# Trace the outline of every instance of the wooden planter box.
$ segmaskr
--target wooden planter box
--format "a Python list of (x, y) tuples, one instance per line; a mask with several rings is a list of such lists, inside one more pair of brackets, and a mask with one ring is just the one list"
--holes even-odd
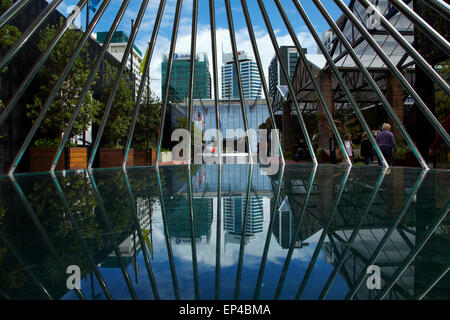
[[(100, 151), (100, 168), (122, 167), (122, 163), (124, 151), (124, 149), (106, 148), (101, 148)], [(134, 166), (134, 150), (130, 149), (128, 154), (127, 161), (127, 166)]]
[[(64, 150), (61, 156), (55, 169), (58, 171), (67, 169), (70, 170), (78, 170), (87, 168), (87, 148), (83, 147), (71, 147)], [(30, 154), (30, 172), (42, 172), (49, 171), (54, 157), (57, 151), (57, 147), (31, 147)], [(68, 161), (65, 159), (68, 153)]]
[[(134, 153), (134, 166), (147, 166), (147, 151), (145, 150), (135, 150)], [(151, 165), (154, 165), (156, 162), (156, 150), (150, 149), (151, 157)]]

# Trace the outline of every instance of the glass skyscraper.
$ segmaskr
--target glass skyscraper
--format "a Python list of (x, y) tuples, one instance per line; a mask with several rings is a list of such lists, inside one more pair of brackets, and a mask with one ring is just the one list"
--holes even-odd
[[(169, 102), (181, 102), (189, 97), (190, 68), (191, 56), (188, 54), (179, 54), (175, 53), (174, 57), (169, 87)], [(195, 61), (194, 82), (194, 86), (193, 99), (211, 99), (211, 78), (209, 70), (209, 62), (206, 53), (198, 53)], [(162, 92), (164, 92), (164, 86), (167, 73), (168, 57), (165, 56), (161, 65), (161, 80)]]
[[(256, 62), (244, 51), (238, 52), (242, 86), (244, 97), (244, 99), (252, 99), (261, 98), (262, 89), (261, 86), (261, 81)], [(234, 64), (233, 53), (223, 54), (222, 62), (223, 60), (222, 73), (222, 99), (239, 99), (239, 92), (236, 71)]]

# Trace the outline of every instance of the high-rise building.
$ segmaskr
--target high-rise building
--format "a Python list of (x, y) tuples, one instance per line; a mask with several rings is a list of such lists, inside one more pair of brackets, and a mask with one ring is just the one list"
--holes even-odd
[[(225, 197), (222, 199), (223, 203), (223, 208), (224, 230), (231, 233), (239, 235), (242, 233), (243, 227), (243, 223), (246, 201), (246, 197), (242, 196), (235, 196), (231, 197)], [(247, 222), (245, 226), (247, 238), (263, 231), (263, 221), (264, 217), (263, 206), (263, 198), (259, 196), (251, 196), (248, 208)]]
[[(241, 80), (244, 97), (244, 99), (250, 99), (261, 98), (262, 89), (261, 86), (261, 80), (256, 63), (251, 56), (250, 56), (244, 51), (237, 52), (238, 53), (241, 76)], [(222, 99), (235, 99), (239, 98), (239, 91), (237, 77), (232, 52), (227, 54), (223, 54), (222, 63), (223, 61), (222, 71)]]
[[(181, 54), (175, 53), (173, 59), (172, 69), (169, 86), (169, 94), (168, 101), (173, 102), (180, 102), (189, 97), (190, 69), (191, 58), (190, 54)], [(195, 58), (194, 82), (193, 95), (193, 99), (211, 99), (211, 78), (209, 70), (209, 65), (208, 58), (206, 53), (198, 53)], [(161, 84), (162, 92), (164, 92), (164, 86), (167, 73), (168, 60), (168, 56), (165, 56), (161, 65)]]
[[(334, 34), (331, 30), (327, 30), (322, 33), (322, 42), (324, 45), (328, 53), (332, 53), (331, 52), (333, 45)], [(317, 51), (318, 53), (322, 53), (319, 47), (318, 46)]]
[[(271, 97), (274, 97), (277, 89), (277, 86), (282, 85), (287, 85), (287, 82), (285, 78), (281, 69), (279, 61), (276, 56), (271, 60), (269, 67), (269, 93)], [(297, 63), (299, 56), (297, 49), (293, 46), (281, 46), (280, 49), (281, 54), (283, 63), (286, 68), (289, 75), (291, 81), (294, 75)], [(307, 49), (303, 48), (303, 53), (307, 54)]]
[[(114, 34), (108, 47), (108, 52), (121, 62), (127, 46), (129, 38), (123, 31), (118, 31), (114, 33)], [(141, 82), (142, 77), (141, 70), (141, 63), (143, 59), (142, 52), (133, 44), (133, 60), (130, 55), (127, 62), (126, 67), (128, 70), (132, 70), (135, 78), (135, 95), (137, 95)], [(108, 32), (98, 32), (96, 36), (96, 40), (101, 44), (103, 44), (107, 36)], [(133, 63), (132, 69), (130, 67), (132, 61)], [(145, 91), (148, 88), (144, 87)]]

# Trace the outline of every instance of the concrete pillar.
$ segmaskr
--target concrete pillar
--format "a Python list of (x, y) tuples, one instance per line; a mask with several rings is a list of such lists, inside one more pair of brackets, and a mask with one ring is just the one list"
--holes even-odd
[[(318, 145), (319, 149), (329, 149), (329, 140), (332, 135), (332, 132), (326, 116), (324, 107), (319, 99), (318, 106), (318, 113), (319, 117), (318, 122), (318, 128), (319, 140)], [(331, 71), (327, 70), (320, 73), (319, 78), (319, 87), (321, 91), (331, 114), (333, 115), (334, 111), (334, 98), (332, 84), (332, 78)]]

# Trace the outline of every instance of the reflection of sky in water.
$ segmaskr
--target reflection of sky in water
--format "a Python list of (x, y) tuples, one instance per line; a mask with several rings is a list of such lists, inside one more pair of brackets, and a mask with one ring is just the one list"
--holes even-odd
[[(325, 299), (344, 299), (354, 288), (357, 299), (375, 298), (376, 294), (368, 290), (365, 284), (365, 270), (368, 260), (382, 267), (382, 287), (389, 284), (391, 278), (412, 251), (421, 249), (392, 286), (392, 299), (413, 297), (425, 289), (448, 262), (448, 220), (443, 220), (448, 212), (448, 173), (431, 171), (426, 173), (412, 169), (392, 169), (382, 176), (380, 168), (353, 168), (348, 174), (339, 167), (318, 167), (307, 203), (303, 211), (312, 171), (308, 166), (286, 166), (276, 207), (277, 177), (262, 176), (256, 166), (248, 198), (250, 202), (245, 239), (240, 262), (242, 221), (247, 195), (248, 167), (224, 166), (222, 184), (222, 213), (219, 229), (217, 223), (217, 166), (195, 168), (192, 174), (206, 177), (198, 186), (193, 185), (193, 207), (195, 234), (196, 263), (194, 267), (186, 180), (182, 167), (161, 169), (165, 214), (162, 214), (154, 169), (129, 169), (130, 191), (137, 206), (138, 219), (142, 227), (149, 228), (150, 220), (146, 206), (148, 197), (153, 198), (150, 262), (160, 299), (177, 299), (174, 283), (178, 286), (178, 298), (195, 299), (197, 285), (200, 299), (215, 299), (216, 277), (220, 271), (220, 299), (233, 299), (240, 268), (239, 299), (252, 299), (259, 286), (259, 299), (294, 299), (304, 283), (301, 299), (318, 299), (338, 262), (355, 227), (360, 227), (342, 266), (329, 287)], [(17, 177), (19, 189), (15, 190), (9, 180), (0, 177), (0, 187), (13, 201), (6, 214), (5, 234), (24, 256), (28, 270), (35, 271), (37, 276), (56, 298), (77, 299), (75, 293), (66, 289), (64, 281), (54, 281), (55, 277), (44, 272), (52, 262), (55, 272), (61, 272), (40, 233), (22, 206), (28, 200), (58, 253), (73, 264), (85, 254), (79, 238), (63, 209), (49, 176), (24, 176)], [(112, 238), (95, 202), (83, 201), (94, 197), (88, 177), (75, 172), (59, 178), (64, 195), (76, 214), (85, 240), (96, 245), (92, 247), (95, 262), (114, 299), (132, 299), (127, 284), (117, 259), (110, 255), (114, 252)], [(111, 220), (130, 281), (138, 299), (154, 299), (143, 253), (147, 246), (135, 247), (133, 240), (134, 223), (129, 223), (131, 208), (123, 173), (113, 170), (95, 172), (100, 195), (104, 198), (106, 214)], [(92, 269), (88, 269), (85, 261), (81, 289), (87, 299), (106, 299)], [(283, 272), (299, 215), (305, 211), (300, 227), (300, 240), (296, 241), (289, 264)], [(448, 274), (432, 292), (438, 297), (449, 297), (444, 289)], [(257, 282), (267, 239), (269, 244), (261, 283)], [(12, 294), (38, 293), (30, 280), (24, 288)], [(79, 203), (91, 203), (90, 216), (83, 219)], [(220, 269), (216, 269), (217, 232), (220, 232)], [(39, 185), (45, 197), (38, 196), (44, 203), (37, 203), (34, 192)], [(422, 245), (416, 238), (417, 232), (428, 241)], [(78, 185), (88, 188), (82, 192), (71, 190)], [(147, 175), (148, 188), (138, 183)], [(16, 232), (17, 226), (28, 228), (26, 232)], [(23, 198), (17, 198), (17, 190), (23, 190)], [(361, 274), (360, 288), (354, 286)], [(276, 290), (284, 275), (281, 291)], [(171, 260), (176, 274), (173, 282)], [(165, 226), (171, 237), (166, 241)], [(193, 279), (196, 266), (198, 282)], [(329, 222), (328, 234), (322, 234)], [(16, 260), (8, 258), (8, 267)], [(381, 244), (383, 249), (373, 256)], [(170, 257), (167, 243), (173, 251)], [(22, 238), (26, 235), (35, 242)], [(306, 273), (311, 263), (311, 274)], [(8, 225), (12, 220), (14, 229)]]

